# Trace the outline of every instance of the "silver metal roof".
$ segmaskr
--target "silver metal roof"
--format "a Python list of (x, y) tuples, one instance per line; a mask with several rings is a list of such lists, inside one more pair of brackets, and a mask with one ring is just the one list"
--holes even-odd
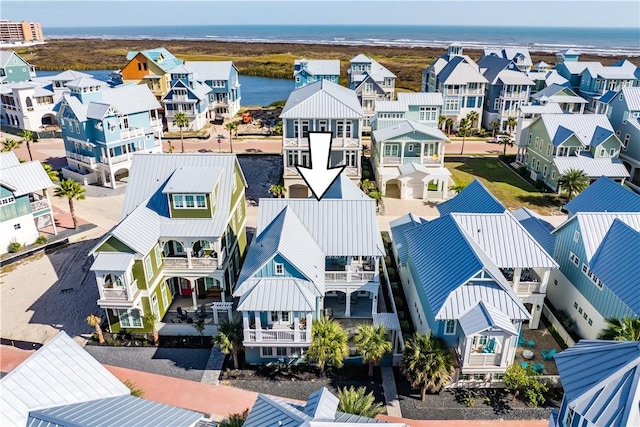
[(220, 80), (228, 80), (231, 74), (232, 68), (236, 68), (235, 67), (232, 61), (186, 61), (184, 65), (187, 69), (192, 71), (195, 77), (199, 80), (205, 81)]
[(576, 169), (584, 171), (585, 175), (589, 177), (596, 178), (602, 176), (606, 176), (612, 178), (627, 178), (630, 176), (626, 168), (620, 159), (604, 158), (595, 158), (584, 155), (561, 157), (553, 157), (553, 163), (557, 168), (560, 175), (564, 174), (571, 169)]
[(27, 426), (40, 427), (57, 427), (64, 426), (83, 427), (106, 426), (157, 426), (190, 427), (203, 418), (203, 414), (196, 412), (128, 395), (101, 399), (33, 411), (29, 415)]
[(558, 264), (510, 213), (505, 212), (500, 214), (463, 214), (455, 213), (451, 214), (463, 232), (470, 238), (474, 240), (499, 268), (558, 268)]
[(87, 118), (92, 119), (102, 120), (105, 116), (111, 107), (109, 104), (96, 102), (92, 102), (87, 105), (86, 114)]
[(67, 107), (71, 109), (78, 121), (83, 122), (87, 121), (87, 106), (85, 105), (76, 97), (67, 92), (62, 94), (62, 105), (59, 114), (62, 113), (62, 109)]
[(397, 94), (397, 100), (405, 106), (405, 112), (409, 106), (436, 106), (441, 107), (443, 104), (443, 98), (441, 92), (415, 92), (411, 93), (407, 92), (402, 92)]
[(485, 281), (471, 281), (459, 287), (452, 292), (445, 301), (442, 307), (436, 315), (436, 319), (459, 319), (467, 312), (483, 301), (487, 304), (497, 308), (497, 310), (504, 314), (510, 319), (526, 320), (531, 318), (529, 314), (518, 298), (508, 286), (503, 286), (495, 282)]
[(261, 278), (251, 279), (244, 283), (244, 291), (236, 309), (239, 311), (296, 311), (311, 312), (315, 311), (316, 288), (311, 282), (289, 277), (284, 278)]
[(84, 77), (92, 78), (93, 76), (89, 74), (84, 73), (73, 70), (66, 70), (54, 76), (46, 77), (52, 81), (72, 81)]
[(303, 64), (300, 70), (295, 73), (305, 70), (312, 75), (340, 75), (340, 60), (313, 60), (301, 59), (299, 60), (295, 60), (293, 64)]
[(514, 325), (509, 317), (499, 310), (489, 304), (480, 301), (477, 305), (462, 316), (459, 320), (461, 326), (464, 332), (465, 336), (470, 336), (487, 330), (490, 328), (497, 328), (514, 335), (518, 335)]
[(536, 85), (527, 75), (522, 72), (513, 70), (503, 70), (498, 74), (498, 78), (503, 84), (510, 85)]
[(303, 412), (316, 420), (334, 420), (339, 403), (339, 399), (329, 391), (326, 387), (323, 387), (310, 395), (305, 406)]
[(119, 272), (126, 272), (132, 265), (134, 261), (134, 255), (130, 253), (108, 252), (103, 252), (96, 255), (93, 263), (89, 270), (94, 271)]
[(16, 197), (49, 188), (54, 185), (39, 161), (35, 160), (33, 161), (3, 168), (0, 169), (0, 183), (6, 184), (11, 187)]
[(374, 326), (384, 326), (387, 330), (391, 331), (396, 330), (401, 330), (400, 325), (398, 317), (396, 313), (372, 313), (373, 321)]
[(398, 137), (413, 132), (421, 133), (428, 136), (436, 140), (447, 141), (448, 137), (438, 129), (410, 120), (406, 119), (397, 123), (374, 131), (373, 134), (376, 141), (383, 141)]
[(129, 114), (159, 109), (162, 107), (148, 87), (144, 85), (135, 85), (124, 85), (113, 88), (102, 88), (102, 98), (101, 102), (110, 104), (122, 114)]
[(282, 210), (287, 205), (293, 210), (320, 247), (326, 256), (383, 256), (384, 250), (376, 216), (376, 206), (374, 200), (358, 200), (324, 199), (318, 202), (314, 199), (261, 199), (259, 203), (259, 210), (257, 232), (258, 236)]
[(559, 128), (562, 127), (575, 134), (578, 139), (586, 146), (590, 145), (595, 133), (599, 131), (599, 128), (610, 131), (612, 134), (614, 131), (606, 115), (600, 114), (542, 114), (538, 120), (542, 120), (543, 123), (551, 140), (554, 139)]
[(479, 68), (475, 62), (472, 64), (465, 62), (460, 62), (442, 83), (449, 85), (464, 85), (468, 83), (488, 83), (488, 80), (480, 73)]
[(561, 108), (558, 104), (550, 103), (552, 104), (540, 105), (524, 105), (520, 107), (520, 112), (527, 114), (539, 114), (537, 115), (546, 114), (564, 114)]
[(626, 102), (627, 108), (631, 111), (640, 111), (640, 87), (626, 87), (622, 89), (623, 98)]
[(0, 152), (0, 170), (2, 170), (6, 168), (15, 166), (20, 165), (20, 161), (19, 160), (13, 151), (8, 151), (10, 152)]
[(29, 411), (105, 398), (130, 395), (130, 390), (112, 374), (83, 349), (62, 330), (43, 346), (12, 371), (0, 380), (0, 425), (25, 427)]
[(98, 80), (92, 77), (83, 76), (83, 77), (78, 78), (67, 83), (66, 86), (69, 88), (76, 88), (99, 87), (106, 86), (105, 82)]
[(162, 191), (163, 194), (178, 193), (203, 193), (212, 194), (221, 176), (223, 169), (219, 167), (189, 167), (187, 168), (181, 167), (176, 169), (167, 182)]
[(297, 118), (306, 119), (360, 119), (364, 117), (362, 107), (354, 91), (326, 80), (320, 81), (295, 90), (290, 94), (280, 116), (282, 118), (293, 119)]

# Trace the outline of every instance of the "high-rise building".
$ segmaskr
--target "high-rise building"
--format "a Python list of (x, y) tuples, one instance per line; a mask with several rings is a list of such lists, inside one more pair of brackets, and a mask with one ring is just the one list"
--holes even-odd
[(0, 20), (0, 42), (37, 42), (35, 41), (43, 42), (44, 38), (41, 25), (39, 22), (30, 22), (24, 21), (20, 22), (5, 20)]

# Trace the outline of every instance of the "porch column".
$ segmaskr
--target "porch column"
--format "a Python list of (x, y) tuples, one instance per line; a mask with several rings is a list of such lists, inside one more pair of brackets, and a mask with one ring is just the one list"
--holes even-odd
[[(116, 189), (115, 176), (114, 174), (110, 169), (109, 174), (110, 178), (111, 182), (110, 181), (111, 187), (112, 189)], [(109, 160), (110, 162), (110, 157)]]
[(403, 164), (404, 157), (405, 143), (406, 142), (401, 142), (401, 147), (400, 160), (400, 164)]
[(51, 213), (50, 213), (54, 235), (57, 235), (57, 230), (55, 222), (54, 214), (53, 213), (53, 209), (51, 205), (49, 194), (46, 188), (44, 191), (44, 194), (47, 200)]
[[(219, 323), (218, 310), (216, 306), (214, 305), (212, 305), (213, 315), (213, 322), (214, 324), (218, 324)], [(244, 319), (243, 317), (243, 321), (244, 323)], [(248, 323), (248, 319), (247, 317), (247, 321)], [(244, 313), (243, 316), (244, 318)]]
[(222, 302), (226, 302), (225, 299), (226, 298), (225, 295), (225, 290), (223, 286), (221, 289), (221, 300)]
[(444, 199), (448, 199), (448, 191), (449, 187), (448, 182), (449, 178), (447, 177), (441, 181), (442, 183), (442, 198)]
[(423, 143), (419, 143), (419, 150), (420, 162), (421, 164), (425, 163), (424, 160), (424, 148), (425, 144)]
[(462, 355), (462, 367), (468, 363), (470, 359), (470, 355), (472, 347), (472, 343), (473, 337), (466, 337), (465, 340), (464, 349)]
[(351, 304), (351, 291), (347, 290), (346, 294), (345, 307), (345, 317), (350, 317), (351, 315), (350, 302)]
[(511, 349), (512, 351), (511, 340), (514, 338), (511, 336), (506, 336), (503, 338), (502, 353), (500, 364), (501, 367), (505, 367), (509, 365), (513, 360), (513, 356), (511, 356)]
[(300, 341), (299, 324), (299, 312), (294, 312), (294, 327), (293, 325), (294, 331), (294, 342), (298, 342)]
[(377, 313), (378, 297), (377, 293), (376, 295), (375, 293), (372, 298), (372, 315)]
[(197, 308), (197, 283), (195, 279), (191, 279), (193, 280), (190, 280), (191, 290), (192, 299), (193, 303), (193, 309), (196, 310), (197, 310), (198, 306)]
[(538, 329), (542, 310), (543, 300), (540, 300), (533, 303), (532, 302), (532, 307), (531, 312), (532, 318), (529, 322), (529, 329), (533, 330)]
[(311, 342), (312, 327), (312, 312), (308, 312), (306, 315), (306, 340), (307, 342)]
[(550, 276), (550, 268), (546, 268), (544, 272), (540, 288), (540, 293), (545, 294), (549, 280)]
[(520, 281), (521, 274), (523, 269), (519, 267), (514, 269), (513, 284), (513, 292), (517, 294)]
[(187, 247), (183, 245), (185, 252), (187, 256), (188, 268), (191, 269), (192, 267), (192, 249), (191, 247)]
[(398, 353), (399, 341), (398, 331), (394, 330), (392, 332), (392, 340), (394, 344), (394, 348), (393, 353), (396, 354)]
[(256, 311), (254, 313), (255, 327), (255, 331), (256, 341), (261, 341), (261, 328), (262, 330), (261, 323), (260, 312)]
[(297, 130), (298, 128), (297, 137), (297, 146), (300, 146), (301, 144), (301, 138), (302, 132), (301, 123), (300, 119), (297, 119), (297, 125), (298, 123)]

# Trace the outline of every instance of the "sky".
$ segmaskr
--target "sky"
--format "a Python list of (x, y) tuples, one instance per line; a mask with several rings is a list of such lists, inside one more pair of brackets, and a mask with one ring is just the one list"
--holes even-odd
[(36, 21), (41, 22), (44, 28), (51, 27), (143, 26), (160, 25), (256, 25), (318, 24), (351, 25), (356, 24), (379, 25), (460, 25), (566, 27), (640, 27), (640, 1), (574, 0), (519, 0), (497, 1), (417, 0), (399, 1), (362, 0), (340, 1), (336, 0), (316, 1), (299, 0), (285, 1), (262, 0), (258, 1), (228, 0), (205, 1), (161, 0), (95, 0), (73, 1), (45, 0), (36, 1), (28, 0), (2, 0), (0, 15), (1, 19)]

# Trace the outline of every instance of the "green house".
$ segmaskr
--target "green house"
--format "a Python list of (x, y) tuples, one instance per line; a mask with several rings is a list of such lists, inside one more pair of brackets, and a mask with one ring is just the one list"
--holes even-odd
[(112, 333), (124, 329), (136, 332), (146, 332), (141, 318), (150, 309), (161, 322), (175, 299), (183, 299), (181, 306), (197, 307), (207, 304), (214, 321), (218, 320), (217, 310), (222, 309), (231, 315), (230, 295), (247, 245), (245, 226), (246, 222), (245, 195), (246, 182), (236, 156), (215, 154), (135, 154), (124, 203), (121, 221), (93, 248), (94, 262), (91, 269), (95, 274), (100, 296), (97, 304), (106, 310)]

